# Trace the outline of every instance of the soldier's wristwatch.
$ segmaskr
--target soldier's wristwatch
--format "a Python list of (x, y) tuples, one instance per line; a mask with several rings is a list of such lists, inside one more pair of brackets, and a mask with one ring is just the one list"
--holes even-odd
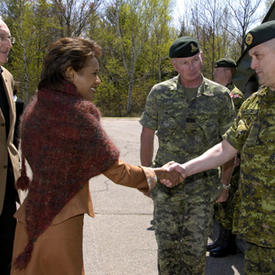
[(228, 185), (224, 184), (223, 185), (223, 189), (225, 190), (229, 190), (231, 186), (231, 184), (226, 184)]

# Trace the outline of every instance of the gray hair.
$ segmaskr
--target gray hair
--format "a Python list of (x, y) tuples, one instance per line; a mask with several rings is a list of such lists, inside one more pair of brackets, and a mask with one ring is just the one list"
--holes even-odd
[(6, 25), (7, 27), (7, 25), (3, 20), (1, 14), (0, 17), (0, 25)]

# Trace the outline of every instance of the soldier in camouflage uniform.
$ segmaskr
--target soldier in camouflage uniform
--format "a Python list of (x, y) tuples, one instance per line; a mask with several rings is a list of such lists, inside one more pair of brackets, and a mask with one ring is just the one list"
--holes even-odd
[[(240, 172), (239, 161), (240, 163), (239, 155), (236, 160), (236, 166), (233, 173), (232, 178), (230, 182), (230, 188), (228, 191), (228, 198), (225, 202), (217, 203), (215, 206), (214, 216), (219, 226), (219, 233), (217, 239), (211, 244), (207, 245), (207, 250), (210, 251), (210, 257), (224, 257), (230, 254), (235, 254), (237, 251), (237, 247), (235, 241), (236, 236), (232, 232), (233, 218), (233, 214), (235, 206), (235, 192), (237, 191), (239, 179)], [(237, 65), (235, 61), (229, 58), (221, 58), (215, 62), (214, 75), (214, 81), (227, 87), (230, 91), (230, 96), (232, 99), (237, 113), (241, 105), (244, 101), (244, 96), (242, 92), (232, 83), (232, 78), (235, 71)]]
[(235, 61), (233, 59), (229, 58), (221, 58), (215, 62), (214, 69), (214, 81), (218, 83), (227, 87), (230, 91), (230, 97), (232, 98), (235, 108), (236, 112), (238, 111), (241, 105), (244, 101), (244, 95), (232, 82), (232, 78), (235, 72), (237, 65)]
[[(159, 146), (153, 166), (161, 166), (170, 160), (182, 162), (192, 159), (221, 140), (223, 132), (231, 125), (235, 115), (234, 107), (227, 88), (204, 78), (201, 72), (202, 63), (201, 52), (197, 41), (189, 37), (181, 37), (174, 42), (170, 48), (169, 55), (172, 60), (172, 64), (179, 75), (173, 78), (158, 84), (153, 87), (147, 98), (145, 109), (140, 121), (143, 127), (141, 137), (141, 163), (147, 166), (151, 165), (153, 153), (153, 142), (155, 130), (157, 132)], [(189, 275), (204, 274), (207, 241), (213, 218), (213, 204), (221, 192), (221, 186), (217, 168), (186, 179), (184, 183), (170, 189), (159, 183), (151, 194), (154, 204), (154, 213), (155, 233), (158, 246), (158, 267), (160, 275)]]
[(201, 156), (184, 164), (171, 163), (167, 165), (169, 170), (176, 170), (182, 173), (183, 176), (189, 176), (218, 166), (230, 159), (239, 151), (242, 157), (241, 166), (241, 175), (239, 184), (240, 208), (235, 212), (233, 226), (233, 232), (238, 233), (247, 243), (245, 254), (245, 275), (275, 274), (275, 161), (275, 20), (264, 23), (248, 32), (245, 38), (245, 42), (248, 53), (252, 57), (251, 68), (255, 70), (258, 76), (259, 84), (263, 86), (259, 91), (250, 96), (242, 105), (236, 119), (230, 129), (225, 133), (223, 141), (207, 151)]

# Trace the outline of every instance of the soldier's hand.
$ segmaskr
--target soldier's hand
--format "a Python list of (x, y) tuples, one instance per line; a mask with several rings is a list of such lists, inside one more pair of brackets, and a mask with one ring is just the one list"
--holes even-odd
[(221, 203), (227, 201), (227, 200), (229, 196), (229, 191), (224, 189), (223, 190), (222, 192), (216, 201), (217, 203)]
[[(185, 177), (183, 177), (181, 173), (177, 170), (176, 165), (176, 164), (178, 164), (173, 161), (170, 162), (164, 165), (160, 168), (156, 168), (159, 169), (156, 173), (156, 174), (159, 173), (159, 177), (157, 174), (158, 179), (160, 180), (162, 184), (166, 185), (168, 187), (173, 187), (182, 182), (183, 182)], [(171, 170), (170, 168), (171, 166)]]

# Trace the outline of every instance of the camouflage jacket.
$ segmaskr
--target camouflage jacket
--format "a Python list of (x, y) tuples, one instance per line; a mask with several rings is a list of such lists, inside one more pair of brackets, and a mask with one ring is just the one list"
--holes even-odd
[(260, 246), (275, 248), (275, 153), (275, 92), (267, 88), (264, 88), (247, 99), (243, 104), (234, 123), (224, 136), (227, 141), (241, 153), (242, 158), (241, 165), (241, 175), (239, 187), (240, 197), (240, 205), (234, 221), (234, 231), (239, 234), (246, 240)]
[(244, 101), (244, 96), (242, 92), (232, 83), (229, 83), (226, 87), (230, 90), (229, 94), (233, 101), (235, 107), (236, 113), (240, 108), (241, 106)]
[(233, 121), (235, 114), (233, 105), (228, 93), (228, 89), (223, 86), (204, 78), (202, 84), (198, 89), (197, 94), (189, 103), (186, 99), (183, 86), (179, 83), (179, 75), (173, 78), (158, 84), (153, 87), (147, 98), (145, 109), (140, 121), (143, 126), (157, 131), (159, 146), (155, 160), (158, 165), (162, 165), (172, 160), (182, 163), (191, 159), (199, 155), (220, 141), (223, 133), (230, 127)]

